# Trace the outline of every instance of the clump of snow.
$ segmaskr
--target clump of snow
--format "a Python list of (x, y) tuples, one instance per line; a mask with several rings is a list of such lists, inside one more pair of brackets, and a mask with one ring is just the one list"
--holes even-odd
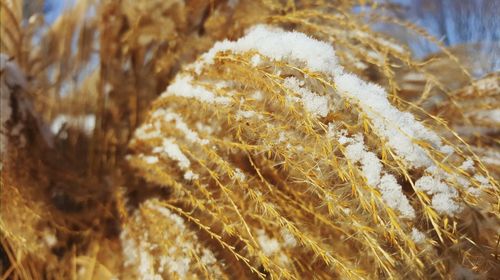
[(242, 170), (238, 168), (235, 168), (234, 173), (234, 175), (233, 175), (235, 179), (241, 182), (244, 182), (246, 178), (246, 177)]
[(218, 80), (220, 81), (216, 81), (214, 84), (215, 89), (220, 90), (224, 89), (228, 89), (232, 87), (235, 83), (232, 81), (222, 80)]
[(141, 249), (139, 252), (139, 261), (140, 261), (138, 269), (139, 275), (140, 275), (142, 279), (155, 280), (159, 280), (163, 279), (160, 275), (155, 273), (154, 266), (154, 258), (148, 251), (144, 250), (145, 247), (149, 247), (145, 243), (144, 245), (141, 241)]
[(378, 187), (381, 191), (383, 200), (393, 209), (398, 209), (404, 217), (415, 218), (415, 211), (402, 191), (402, 187), (397, 182), (394, 176), (389, 174), (385, 174), (381, 179), (381, 181)]
[(486, 110), (475, 112), (468, 115), (471, 116), (475, 117), (478, 119), (484, 121), (496, 123), (500, 123), (500, 109), (493, 109), (491, 110)]
[[(406, 160), (409, 165), (416, 167), (427, 167), (433, 164), (431, 160), (423, 148), (413, 142), (415, 140), (426, 140), (433, 144), (436, 148), (443, 148), (442, 142), (438, 135), (428, 129), (415, 119), (413, 115), (409, 113), (400, 111), (390, 104), (385, 91), (377, 85), (366, 83), (354, 75), (350, 74), (341, 74), (334, 78), (335, 84), (340, 94), (342, 94), (359, 105), (363, 112), (370, 118), (377, 133), (384, 137), (399, 156)], [(449, 152), (449, 149), (445, 147), (443, 152)]]
[(120, 239), (123, 253), (124, 257), (124, 264), (125, 266), (129, 266), (134, 264), (138, 262), (139, 258), (138, 251), (138, 246), (136, 241), (130, 235), (129, 230), (126, 226), (125, 228), (123, 228), (120, 234)]
[(270, 237), (266, 234), (265, 230), (261, 229), (257, 231), (257, 240), (265, 256), (273, 257), (278, 264), (284, 266), (289, 265), (290, 261), (289, 257), (285, 254), (284, 247), (292, 247), (296, 245), (296, 241), (293, 237), (289, 232), (282, 232), (287, 239), (283, 245), (275, 238)]
[(474, 179), (478, 181), (480, 184), (482, 189), (483, 188), (490, 188), (494, 187), (490, 184), (489, 179), (482, 175), (476, 174), (475, 176), (474, 174)]
[(142, 154), (140, 156), (146, 163), (151, 164), (155, 164), (159, 162), (159, 160), (157, 156), (146, 156)]
[(262, 92), (263, 91), (255, 91), (251, 96), (251, 98), (255, 99), (257, 101), (262, 101), (264, 97), (264, 96)]
[(176, 273), (181, 279), (185, 279), (186, 275), (189, 271), (190, 265), (191, 260), (190, 259), (186, 257), (176, 258), (169, 256), (165, 257), (165, 261), (167, 265), (168, 270), (172, 273)]
[(283, 85), (290, 90), (300, 95), (300, 100), (303, 104), (305, 109), (313, 115), (317, 115), (321, 117), (326, 117), (329, 111), (329, 105), (327, 96), (321, 96), (314, 93), (308, 89), (302, 86), (301, 82), (297, 78), (293, 77), (289, 77), (284, 80)]
[(258, 54), (254, 54), (256, 55), (252, 56), (251, 61), (253, 67), (254, 67), (258, 66), (261, 62), (261, 58)]
[(188, 170), (188, 171), (184, 173), (184, 179), (190, 181), (199, 179), (199, 175), (190, 170)]
[(346, 157), (355, 163), (360, 162), (362, 166), (362, 171), (366, 178), (369, 185), (376, 186), (380, 181), (380, 176), (382, 169), (382, 165), (377, 157), (374, 153), (366, 151), (365, 148), (364, 142), (361, 135), (357, 135), (357, 137), (351, 141), (351, 144), (346, 147)]
[(163, 97), (168, 96), (179, 96), (189, 98), (193, 98), (205, 103), (211, 104), (215, 104), (228, 105), (231, 101), (231, 99), (227, 97), (216, 96), (214, 93), (201, 86), (193, 85), (193, 76), (183, 75), (184, 76), (177, 77), (173, 83), (169, 85), (166, 91), (162, 95)]
[(201, 139), (197, 133), (189, 128), (180, 115), (170, 110), (162, 109), (158, 109), (151, 115), (154, 117), (163, 118), (164, 121), (167, 122), (175, 121), (175, 127), (185, 135), (185, 137), (188, 141), (202, 145), (206, 145), (209, 141), (205, 139)]
[(43, 234), (43, 238), (45, 242), (48, 247), (52, 247), (57, 244), (57, 238), (54, 233), (53, 233), (49, 230), (45, 230)]
[(210, 265), (214, 264), (217, 260), (214, 255), (213, 252), (207, 249), (204, 249), (202, 250), (203, 254), (201, 258), (201, 262), (205, 264), (206, 265)]
[(214, 128), (212, 126), (206, 125), (200, 122), (196, 122), (195, 125), (197, 130), (200, 132), (204, 133), (209, 134), (209, 135), (214, 133)]
[[(376, 154), (366, 150), (362, 134), (358, 134), (351, 138), (347, 136), (345, 131), (341, 131), (339, 134), (339, 143), (344, 144), (348, 144), (345, 153), (346, 157), (354, 163), (360, 163), (363, 175), (367, 179), (367, 183), (371, 186), (375, 187), (381, 192), (383, 201), (390, 207), (399, 211), (403, 217), (411, 218), (415, 217), (415, 211), (404, 194), (401, 187), (394, 176), (389, 174), (383, 174), (382, 168), (382, 164)], [(328, 134), (334, 134), (335, 132), (330, 130)]]
[[(181, 236), (177, 235), (175, 238), (175, 244), (178, 244), (178, 247), (171, 247), (168, 252), (169, 254), (160, 258), (160, 268), (166, 267), (169, 272), (177, 274), (181, 279), (184, 279), (189, 271), (190, 267), (191, 259), (187, 256), (182, 256), (175, 253), (185, 253), (193, 249), (193, 245), (185, 240), (181, 240)], [(172, 213), (169, 209), (157, 204), (156, 200), (150, 200), (145, 203), (145, 206), (160, 213), (163, 216), (169, 221), (172, 222), (178, 232), (182, 233), (186, 231), (186, 226), (183, 218), (176, 214)]]
[(227, 40), (217, 43), (206, 53), (202, 57), (195, 65), (195, 71), (200, 75), (202, 68), (206, 65), (212, 64), (216, 54), (220, 52), (229, 51), (236, 53), (242, 53), (250, 51), (255, 51), (275, 61), (286, 60), (295, 60), (299, 62), (304, 63), (306, 67), (313, 71), (334, 74), (338, 73), (342, 69), (339, 65), (333, 48), (327, 43), (316, 40), (302, 33), (296, 32), (287, 32), (277, 28), (272, 28), (262, 25), (258, 25), (252, 29), (243, 37), (236, 41), (231, 41)]
[(201, 265), (204, 265), (208, 271), (214, 275), (216, 279), (220, 278), (222, 274), (216, 258), (211, 250), (207, 248), (203, 248), (198, 241), (197, 236), (188, 230), (186, 226), (185, 221), (182, 217), (174, 213), (167, 208), (159, 204), (156, 199), (146, 201), (144, 206), (150, 209), (159, 212), (169, 223), (164, 238), (172, 244), (167, 248), (166, 252), (158, 258), (159, 260), (158, 270), (161, 274), (165, 270), (181, 279), (189, 279), (193, 278), (192, 270), (197, 266), (193, 261), (193, 254), (200, 256), (199, 260)]
[(161, 138), (161, 134), (159, 130), (154, 128), (152, 124), (146, 123), (141, 126), (135, 130), (134, 134), (137, 139), (148, 140), (156, 138)]
[(254, 111), (246, 110), (238, 110), (236, 113), (236, 118), (237, 120), (246, 119), (256, 118), (259, 119), (263, 119), (263, 116)]
[(264, 230), (258, 230), (257, 233), (257, 240), (263, 252), (266, 256), (270, 256), (280, 251), (280, 245), (277, 239), (269, 237)]
[(160, 153), (164, 154), (169, 158), (178, 162), (178, 165), (180, 169), (185, 170), (190, 167), (190, 162), (188, 158), (183, 154), (178, 145), (174, 142), (175, 140), (171, 138), (164, 138), (161, 146), (156, 147), (153, 149), (153, 153)]
[(280, 231), (280, 233), (283, 239), (285, 247), (293, 247), (297, 246), (298, 242), (297, 241), (293, 235), (288, 229), (284, 228), (283, 227)]
[[(163, 272), (168, 272), (171, 277), (182, 279), (189, 279), (193, 278), (194, 269), (197, 264), (193, 262), (193, 254), (200, 256), (200, 264), (204, 265), (216, 278), (220, 277), (222, 273), (215, 257), (211, 250), (202, 247), (199, 242), (196, 235), (188, 230), (184, 219), (163, 205), (156, 199), (151, 199), (143, 203), (141, 207), (144, 207), (151, 211), (141, 211), (137, 210), (123, 229), (120, 236), (124, 258), (124, 262), (125, 266), (134, 266), (137, 272), (137, 277), (144, 279), (160, 280), (168, 275)], [(164, 218), (163, 223), (157, 223), (155, 224), (163, 226), (164, 234), (154, 236), (155, 240), (159, 240), (160, 243), (164, 242), (169, 246), (159, 246), (158, 241), (152, 242), (148, 222), (145, 223), (144, 215), (149, 215), (154, 213), (161, 214), (155, 219), (160, 219)]]
[(167, 208), (161, 206), (155, 201), (157, 200), (151, 200), (146, 202), (145, 201), (145, 206), (160, 213), (161, 214), (167, 219), (171, 221), (177, 226), (179, 230), (184, 231), (186, 228), (184, 221), (184, 219), (178, 215), (173, 213)]
[(412, 227), (411, 237), (414, 242), (418, 244), (425, 242), (426, 238), (425, 234), (418, 230), (419, 229), (413, 228)]
[(433, 176), (427, 175), (418, 179), (415, 183), (416, 188), (425, 192), (430, 195), (433, 195), (432, 200), (432, 206), (437, 212), (452, 215), (456, 213), (460, 210), (460, 206), (455, 201), (458, 195), (457, 191), (453, 188), (447, 185), (446, 183), (439, 179)]
[(281, 143), (286, 141), (287, 139), (286, 133), (283, 131), (281, 131), (278, 136), (277, 143)]
[(437, 193), (432, 197), (432, 205), (434, 209), (440, 213), (444, 213), (449, 215), (453, 215), (458, 212), (459, 212), (460, 208), (460, 206), (455, 202), (454, 198), (458, 197), (457, 196), (455, 192)]
[(469, 158), (470, 159), (466, 159), (459, 168), (460, 168), (466, 171), (469, 170), (473, 170), (474, 166), (474, 162), (473, 160)]
[(65, 125), (74, 128), (78, 128), (88, 136), (92, 134), (94, 130), (96, 122), (96, 116), (93, 114), (84, 115), (80, 116), (73, 116), (64, 114), (60, 114), (51, 122), (50, 130), (55, 134), (59, 133), (60, 131)]

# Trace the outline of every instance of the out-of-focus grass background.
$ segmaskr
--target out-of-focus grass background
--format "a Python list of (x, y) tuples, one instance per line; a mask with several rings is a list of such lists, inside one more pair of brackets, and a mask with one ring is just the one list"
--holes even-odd
[[(398, 4), (399, 8), (395, 12), (397, 17), (408, 20), (424, 28), (434, 36), (441, 39), (444, 44), (455, 49), (457, 53), (465, 52), (475, 60), (482, 62), (476, 66), (473, 75), (479, 77), (487, 73), (500, 70), (500, 22), (497, 18), (497, 14), (500, 10), (500, 1), (495, 0), (380, 0), (380, 3)], [(376, 29), (386, 32), (406, 43), (410, 46), (416, 57), (423, 58), (440, 50), (435, 45), (413, 34), (408, 34), (408, 30), (391, 25), (380, 24)], [(32, 12), (43, 10), (46, 22), (49, 24), (55, 21), (60, 14), (77, 0), (25, 0), (25, 7)]]
[[(476, 76), (481, 76), (487, 73), (500, 70), (500, 22), (497, 17), (500, 10), (500, 1), (490, 0), (389, 0), (402, 6), (397, 16), (415, 23), (423, 27), (434, 36), (441, 39), (444, 44), (453, 48), (458, 48), (456, 52), (465, 52), (476, 58), (488, 56), (484, 59), (480, 59), (482, 63), (472, 74)], [(381, 25), (379, 28), (407, 42), (416, 56), (421, 58), (438, 51), (435, 45), (415, 36), (408, 36), (404, 29)]]

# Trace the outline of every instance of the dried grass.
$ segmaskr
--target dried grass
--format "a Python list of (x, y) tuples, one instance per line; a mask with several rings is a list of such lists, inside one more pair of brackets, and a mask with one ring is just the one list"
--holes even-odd
[[(2, 93), (9, 91), (14, 112), (7, 125), (9, 146), (2, 159), (1, 185), (2, 279), (99, 279), (151, 277), (221, 279), (288, 278), (294, 279), (369, 278), (453, 278), (473, 272), (485, 279), (499, 274), (498, 247), (500, 220), (498, 121), (486, 112), (499, 109), (499, 76), (495, 73), (472, 83), (469, 69), (461, 64), (453, 53), (441, 45), (443, 55), (419, 62), (394, 39), (372, 31), (369, 23), (381, 21), (399, 25), (433, 42), (440, 43), (417, 26), (381, 15), (378, 11), (395, 7), (378, 6), (370, 1), (195, 1), (103, 1), (81, 0), (50, 26), (37, 14), (24, 21), (22, 1), (0, 0), (1, 52), (11, 57), (28, 80), (27, 87), (12, 87), (8, 80), (10, 73), (2, 66)], [(187, 68), (219, 40), (240, 38), (248, 27), (261, 23), (305, 33), (333, 45), (341, 65), (362, 79), (382, 85), (388, 92), (390, 101), (398, 110), (412, 113), (455, 150), (450, 158), (425, 141), (414, 142), (430, 155), (436, 165), (478, 189), (483, 185), (491, 185), (477, 197), (451, 178), (449, 183), (456, 191), (464, 210), (455, 216), (439, 213), (431, 207), (432, 196), (414, 186), (425, 170), (409, 166), (376, 131), (373, 121), (354, 101), (343, 98), (336, 112), (318, 119), (301, 106), (288, 104), (286, 98), (298, 94), (282, 86), (287, 76), (304, 80), (306, 89), (325, 95), (338, 90), (332, 79), (289, 61), (272, 61), (261, 55), (258, 68), (251, 62), (256, 52), (216, 54), (215, 63), (198, 74)], [(382, 197), (380, 190), (368, 184), (360, 163), (345, 155), (349, 145), (327, 136), (329, 122), (351, 135), (362, 133), (367, 150), (380, 158), (385, 171), (394, 175), (416, 212), (415, 219), (403, 219)], [(192, 75), (194, 84), (231, 99), (230, 106), (220, 106), (174, 96), (158, 96), (180, 75)], [(172, 139), (191, 163), (189, 181), (174, 159), (161, 158), (155, 163), (153, 149), (162, 145), (162, 139)], [(154, 111), (171, 109), (209, 145), (200, 145), (187, 140), (177, 121), (167, 121)], [(78, 123), (64, 126), (49, 138), (50, 124), (62, 114), (69, 120), (95, 115), (95, 124), (89, 134)], [(137, 131), (159, 122), (162, 138), (142, 139)], [(412, 240), (412, 230), (417, 228), (426, 235), (424, 244)], [(467, 159), (474, 161), (475, 171), (463, 169), (460, 165)], [(363, 14), (352, 13), (352, 6), (364, 4)], [(23, 124), (19, 134), (12, 133), (17, 124)], [(263, 100), (253, 94), (260, 90)]]

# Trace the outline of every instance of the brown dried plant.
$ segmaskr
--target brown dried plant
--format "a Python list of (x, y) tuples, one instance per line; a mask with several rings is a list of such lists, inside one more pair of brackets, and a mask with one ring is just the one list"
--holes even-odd
[[(38, 13), (27, 17), (21, 0), (0, 0), (2, 132), (1, 203), (2, 279), (248, 279), (264, 278), (309, 279), (491, 278), (500, 273), (499, 254), (500, 211), (498, 134), (499, 78), (495, 73), (473, 82), (468, 68), (453, 53), (417, 25), (389, 17), (383, 11), (395, 7), (370, 1), (272, 0), (248, 1), (156, 0), (142, 1), (80, 0), (49, 26)], [(442, 54), (423, 61), (414, 60), (410, 50), (393, 38), (373, 31), (370, 24), (378, 22), (397, 25), (440, 46)], [(361, 12), (354, 13), (352, 8), (362, 6)]]

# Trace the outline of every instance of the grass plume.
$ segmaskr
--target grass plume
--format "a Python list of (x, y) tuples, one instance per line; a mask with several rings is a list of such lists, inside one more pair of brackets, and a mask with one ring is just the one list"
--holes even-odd
[[(500, 274), (498, 255), (500, 216), (498, 133), (498, 73), (493, 73), (475, 82), (456, 55), (418, 26), (384, 15), (383, 10), (394, 8), (371, 1), (200, 1), (106, 1), (80, 0), (49, 26), (36, 14), (25, 20), (22, 1), (0, 0), (2, 60), (1, 70), (2, 102), (2, 163), (1, 188), (2, 277), (14, 279), (39, 279), (43, 275), (56, 279), (198, 279), (302, 279), (457, 278), (469, 275), (486, 278)], [(374, 22), (395, 24), (439, 46), (442, 54), (423, 61), (414, 59), (409, 49), (394, 39), (370, 29)], [(361, 14), (353, 12), (353, 8), (363, 6)]]

